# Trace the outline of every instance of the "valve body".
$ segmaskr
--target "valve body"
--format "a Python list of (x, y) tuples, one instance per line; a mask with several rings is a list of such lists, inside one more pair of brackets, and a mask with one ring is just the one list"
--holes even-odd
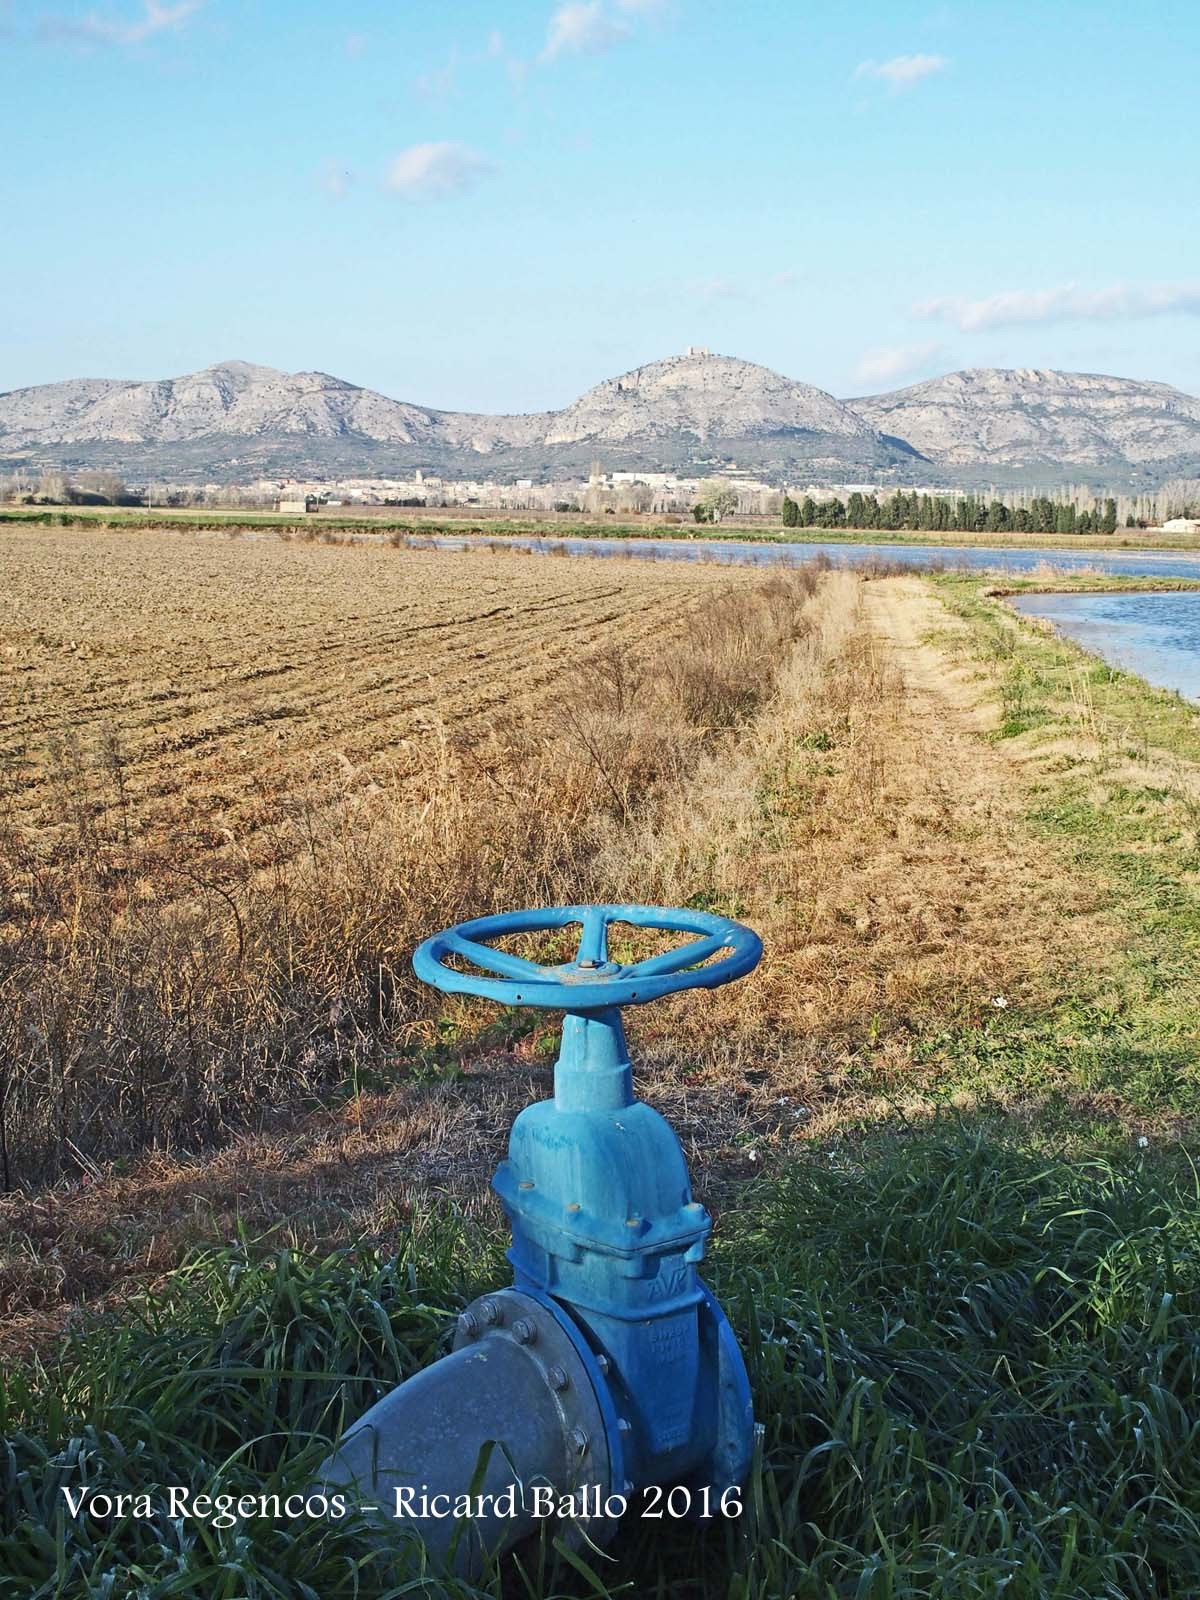
[(625, 1466), (633, 1487), (680, 1482), (721, 1490), (741, 1482), (749, 1465), (753, 1426), (749, 1389), (739, 1351), (726, 1319), (698, 1274), (712, 1223), (704, 1207), (693, 1199), (684, 1153), (672, 1128), (656, 1110), (634, 1098), (620, 1014), (616, 1011), (566, 1018), (554, 1099), (530, 1106), (517, 1117), (495, 1184), (513, 1231), (510, 1255), (517, 1289), (548, 1296), (564, 1307), (607, 1363), (607, 1384), (626, 1428)]

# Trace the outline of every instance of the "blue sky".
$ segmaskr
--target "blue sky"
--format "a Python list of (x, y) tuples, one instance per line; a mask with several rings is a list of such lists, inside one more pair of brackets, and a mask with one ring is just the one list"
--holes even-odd
[(317, 368), (422, 404), (486, 411), (560, 406), (600, 379), (699, 342), (846, 395), (881, 390), (962, 365), (1051, 366), (1157, 378), (1200, 393), (1200, 129), (1195, 71), (1200, 54), (1200, 8), (1182, 3), (783, 4), (718, 0), (472, 0), (456, 4), (247, 0), (0, 0), (0, 140), (6, 240), (0, 253), (0, 390), (80, 375), (156, 378), (235, 356), (289, 369)]

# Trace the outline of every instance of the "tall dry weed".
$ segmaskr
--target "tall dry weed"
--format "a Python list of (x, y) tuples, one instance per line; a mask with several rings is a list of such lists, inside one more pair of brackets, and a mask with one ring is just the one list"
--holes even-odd
[(339, 1084), (403, 1071), (442, 1003), (410, 974), (410, 951), (429, 932), (466, 917), (522, 905), (593, 900), (685, 898), (647, 834), (675, 828), (683, 782), (704, 762), (731, 758), (736, 734), (773, 694), (796, 641), (817, 625), (810, 604), (817, 575), (802, 569), (707, 603), (639, 658), (607, 650), (585, 660), (565, 679), (550, 718), (499, 720), (485, 740), (462, 745), (434, 725), (417, 770), (387, 783), (345, 761), (272, 807), (252, 856), (224, 856), (219, 876), (167, 839), (141, 839), (131, 825), (119, 745), (87, 753), (64, 737), (51, 753), (58, 799), (57, 846), (52, 869), (36, 836), (9, 827), (0, 846), (0, 1186), (30, 1183), (147, 1146), (188, 1149)]

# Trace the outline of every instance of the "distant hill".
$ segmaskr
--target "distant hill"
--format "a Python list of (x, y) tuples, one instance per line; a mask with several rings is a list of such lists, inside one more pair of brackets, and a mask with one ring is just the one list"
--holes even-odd
[(439, 436), (433, 414), (318, 372), (291, 373), (234, 360), (177, 378), (145, 382), (83, 379), (0, 394), (0, 438), (6, 449), (106, 443), (139, 445), (176, 443), (216, 437), (251, 439), (283, 434), (327, 439), (353, 433), (374, 440), (409, 444), (432, 442)]
[(182, 377), (155, 381), (78, 380), (0, 394), (0, 459), (224, 477), (233, 464), (246, 472), (327, 469), (404, 472), (416, 466), (475, 475), (578, 473), (600, 449), (608, 463), (667, 467), (723, 461), (735, 444), (744, 457), (814, 470), (859, 466), (888, 467), (911, 453), (881, 440), (873, 428), (831, 395), (748, 362), (720, 356), (691, 354), (649, 364), (599, 385), (562, 411), (510, 416), (447, 412), (401, 402), (319, 372), (290, 373), (233, 360)]
[(948, 466), (977, 465), (1031, 468), (1107, 468), (1150, 465), (1194, 473), (1200, 458), (1200, 400), (1162, 383), (1042, 369), (966, 369), (885, 394), (848, 401), (856, 412), (882, 433), (899, 436), (933, 461)]
[(729, 463), (792, 479), (866, 477), (876, 481), (967, 481), (1018, 475), (1194, 475), (1200, 471), (1200, 401), (1164, 384), (1045, 370), (971, 369), (886, 394), (844, 401), (752, 362), (691, 350), (604, 381), (562, 410), (522, 415), (488, 415), (445, 411), (399, 401), (320, 372), (289, 373), (233, 359), (179, 378), (147, 381), (83, 379), (0, 393), (0, 465), (111, 469), (188, 479), (241, 480), (260, 475), (342, 473), (404, 475), (418, 467), (459, 476), (577, 476), (598, 456), (608, 468), (717, 470)]
[(768, 368), (734, 358), (709, 354), (690, 354), (654, 362), (599, 384), (562, 412), (551, 414), (546, 444), (589, 442), (600, 443), (685, 436), (697, 440), (752, 438), (788, 433), (844, 439), (863, 449), (875, 444), (875, 430), (844, 404), (820, 389), (788, 379)]

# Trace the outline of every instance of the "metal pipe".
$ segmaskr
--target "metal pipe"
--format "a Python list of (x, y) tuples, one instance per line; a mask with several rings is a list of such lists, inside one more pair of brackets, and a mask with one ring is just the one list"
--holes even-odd
[(318, 1475), (317, 1486), (326, 1496), (339, 1491), (394, 1537), (418, 1537), (436, 1562), (466, 1575), (476, 1575), (488, 1561), (542, 1526), (570, 1537), (607, 1538), (603, 1506), (627, 1485), (623, 1475), (621, 1433), (612, 1400), (604, 1391), (603, 1374), (580, 1334), (558, 1308), (543, 1300), (507, 1289), (478, 1299), (460, 1317), (453, 1352), (407, 1380), (372, 1407), (345, 1435)]

